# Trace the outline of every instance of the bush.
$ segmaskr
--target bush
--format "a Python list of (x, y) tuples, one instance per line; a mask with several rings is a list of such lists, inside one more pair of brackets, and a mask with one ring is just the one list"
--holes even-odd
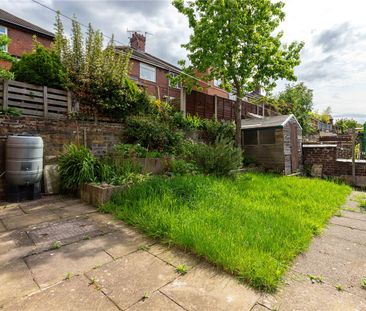
[(208, 145), (201, 143), (194, 145), (192, 155), (192, 159), (197, 165), (202, 172), (206, 174), (211, 174), (219, 176), (229, 175), (230, 171), (240, 168), (242, 161), (242, 151), (234, 146), (234, 142), (226, 138), (220, 138), (219, 136), (214, 144)]
[(142, 169), (140, 165), (134, 162), (132, 159), (116, 156), (113, 153), (106, 156), (99, 161), (98, 180), (113, 185), (130, 185), (130, 184), (145, 180), (145, 176), (141, 174)]
[(191, 162), (188, 162), (182, 159), (172, 159), (169, 164), (169, 169), (172, 174), (180, 176), (181, 175), (187, 175), (185, 174), (193, 175), (197, 174), (199, 171), (199, 170), (195, 163)]
[(114, 150), (117, 155), (118, 153), (118, 156), (126, 157), (130, 157), (135, 158), (133, 157), (144, 158), (159, 158), (163, 156), (164, 155), (160, 152), (156, 150), (150, 150), (150, 151), (146, 148), (143, 147), (139, 144), (118, 144), (114, 146)]
[(127, 139), (132, 143), (137, 143), (144, 147), (148, 149), (158, 150), (164, 152), (172, 153), (176, 153), (179, 148), (179, 146), (183, 139), (183, 133), (175, 130), (169, 126), (166, 122), (162, 122), (159, 118), (152, 116), (134, 116), (127, 119)]
[(211, 120), (204, 119), (202, 122), (201, 129), (205, 131), (206, 136), (206, 140), (210, 143), (215, 143), (218, 138), (221, 137), (225, 138), (229, 140), (234, 140), (235, 134), (235, 126), (233, 122), (230, 122), (220, 121), (213, 119), (209, 119)]
[(98, 173), (98, 165), (97, 160), (88, 149), (82, 146), (77, 146), (73, 144), (65, 146), (66, 152), (61, 155), (58, 164), (59, 164), (59, 168), (61, 187), (62, 191), (70, 191), (75, 192), (79, 187), (83, 183), (89, 182), (96, 181)]
[(66, 89), (68, 85), (68, 80), (66, 71), (59, 58), (55, 52), (50, 51), (38, 43), (37, 42), (33, 52), (24, 54), (19, 61), (14, 63), (11, 69), (15, 76), (16, 80), (29, 83), (48, 86), (49, 87)]

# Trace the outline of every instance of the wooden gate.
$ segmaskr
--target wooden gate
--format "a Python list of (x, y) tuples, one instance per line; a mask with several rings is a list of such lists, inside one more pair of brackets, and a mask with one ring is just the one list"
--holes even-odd
[(291, 171), (292, 173), (296, 173), (298, 170), (299, 166), (299, 162), (298, 143), (298, 137), (297, 128), (296, 124), (290, 124), (291, 142)]

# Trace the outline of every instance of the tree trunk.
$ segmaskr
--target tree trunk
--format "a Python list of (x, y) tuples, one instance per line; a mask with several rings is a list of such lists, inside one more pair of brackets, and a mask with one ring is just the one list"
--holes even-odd
[(235, 122), (236, 128), (235, 139), (235, 143), (238, 148), (241, 148), (241, 112), (242, 110), (241, 99), (238, 95), (236, 100), (235, 107)]

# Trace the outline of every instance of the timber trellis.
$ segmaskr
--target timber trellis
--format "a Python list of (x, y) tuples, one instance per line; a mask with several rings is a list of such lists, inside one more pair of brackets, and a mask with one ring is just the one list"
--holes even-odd
[(11, 80), (0, 80), (0, 106), (5, 110), (9, 108), (15, 108), (21, 111), (22, 115), (29, 116), (33, 116), (49, 118), (61, 118), (66, 117), (69, 113), (73, 112), (71, 91), (62, 90), (15, 81)]

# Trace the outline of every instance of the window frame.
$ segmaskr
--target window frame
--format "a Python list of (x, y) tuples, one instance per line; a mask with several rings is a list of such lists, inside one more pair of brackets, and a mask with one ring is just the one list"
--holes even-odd
[[(140, 62), (139, 71), (139, 78), (143, 80), (155, 83), (157, 82), (157, 68), (155, 67), (142, 62)], [(147, 78), (142, 76), (142, 69), (154, 71), (155, 75), (154, 76), (154, 80), (147, 79)]]
[[(245, 146), (258, 146), (259, 144), (259, 138), (258, 129), (244, 129), (243, 137), (244, 145)], [(256, 141), (256, 143), (247, 143), (245, 137), (247, 132), (248, 133), (251, 132), (255, 133)]]
[[(258, 129), (258, 139), (259, 145), (275, 145), (276, 143), (276, 128), (261, 128), (263, 129)], [(264, 143), (263, 141), (262, 143), (263, 134), (261, 136), (261, 133), (264, 133), (266, 132), (269, 133), (269, 132), (273, 133), (273, 143), (272, 140), (269, 144), (269, 142)]]
[[(3, 34), (1, 31), (0, 35), (4, 34), (4, 35), (8, 36), (8, 29), (7, 27), (0, 24), (0, 28), (4, 28), (5, 32)], [(8, 53), (8, 45), (9, 44), (5, 45), (5, 47), (4, 52)], [(0, 48), (2, 48), (1, 46)]]

